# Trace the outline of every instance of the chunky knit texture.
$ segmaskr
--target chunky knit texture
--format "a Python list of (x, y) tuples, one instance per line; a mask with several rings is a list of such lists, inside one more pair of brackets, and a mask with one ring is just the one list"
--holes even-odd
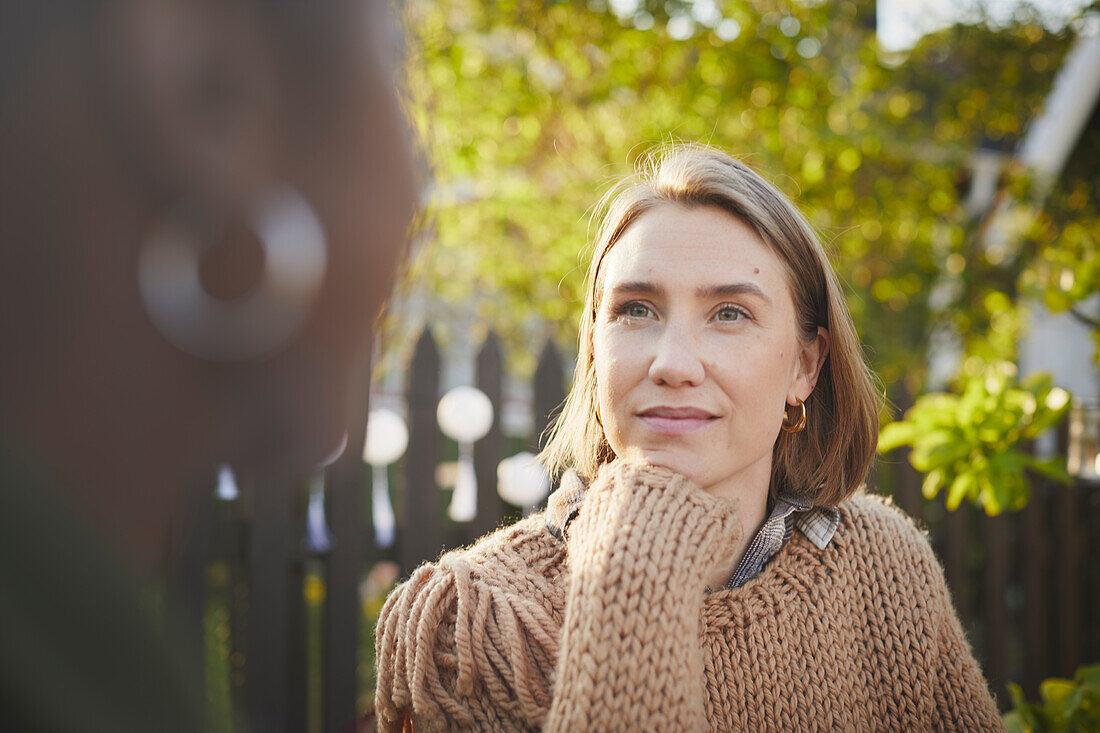
[(841, 505), (841, 523), (831, 545), (821, 551), (797, 532), (761, 574), (740, 588), (705, 594), (705, 577), (741, 532), (735, 504), (715, 499), (666, 469), (616, 462), (602, 470), (562, 541), (547, 530), (547, 517), (539, 513), (422, 567), (388, 599), (378, 626), (376, 708), (382, 730), (398, 730), (410, 718), (415, 730), (838, 730), (1000, 730), (1001, 720), (955, 615), (940, 567), (925, 538), (905, 516), (879, 498), (859, 494)]

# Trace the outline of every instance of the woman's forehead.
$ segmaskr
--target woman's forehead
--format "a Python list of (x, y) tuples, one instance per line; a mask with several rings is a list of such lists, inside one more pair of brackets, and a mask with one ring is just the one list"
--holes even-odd
[(601, 281), (603, 289), (618, 287), (625, 282), (644, 282), (663, 283), (667, 287), (690, 283), (692, 287), (725, 285), (733, 278), (750, 281), (765, 289), (786, 286), (785, 270), (781, 261), (750, 225), (728, 212), (714, 207), (686, 207), (675, 204), (661, 204), (638, 217), (606, 254), (601, 265)]

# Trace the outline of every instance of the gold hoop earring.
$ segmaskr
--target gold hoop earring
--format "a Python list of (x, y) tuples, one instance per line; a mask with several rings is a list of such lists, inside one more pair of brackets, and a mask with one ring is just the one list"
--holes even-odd
[(799, 418), (793, 423), (790, 422), (789, 414), (789, 409), (785, 409), (781, 428), (784, 432), (791, 433), (798, 433), (805, 429), (807, 422), (807, 409), (803, 400), (796, 398), (801, 411)]
[(601, 415), (598, 403), (595, 408), (595, 414), (596, 420), (601, 429), (603, 428), (602, 423)]

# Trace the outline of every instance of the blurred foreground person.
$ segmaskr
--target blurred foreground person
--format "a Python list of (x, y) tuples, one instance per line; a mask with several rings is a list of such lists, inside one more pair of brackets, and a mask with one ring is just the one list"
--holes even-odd
[(612, 198), (595, 244), (580, 332), (580, 352), (574, 384), (543, 457), (551, 471), (566, 471), (546, 510), (420, 568), (388, 599), (379, 623), (377, 709), (383, 728), (511, 730), (784, 731), (822, 730), (985, 731), (1002, 728), (1000, 718), (953, 608), (940, 566), (922, 532), (889, 503), (858, 491), (874, 456), (880, 403), (835, 275), (815, 232), (788, 199), (742, 163), (709, 148), (679, 147), (657, 157)]
[(392, 90), (393, 33), (382, 1), (0, 0), (0, 653), (0, 728), (7, 731), (200, 731), (208, 727), (185, 660), (142, 614), (131, 578), (161, 565), (168, 520), (200, 492), (212, 492), (217, 465), (228, 464), (256, 476), (304, 475), (336, 448), (347, 428), (349, 386), (364, 375), (372, 324), (403, 260), (414, 189), (404, 126)]

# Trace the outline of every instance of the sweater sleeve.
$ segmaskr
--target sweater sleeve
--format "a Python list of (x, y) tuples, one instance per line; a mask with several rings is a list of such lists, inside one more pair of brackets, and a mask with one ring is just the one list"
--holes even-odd
[(618, 462), (606, 467), (587, 492), (583, 509), (567, 533), (570, 578), (553, 701), (545, 731), (620, 730), (700, 730), (706, 728), (701, 619), (706, 574), (741, 531), (734, 504), (711, 497), (668, 469)]
[(924, 587), (927, 599), (931, 655), (929, 671), (932, 685), (932, 718), (928, 728), (937, 731), (1004, 731), (1004, 725), (981, 669), (973, 654), (954, 606), (941, 565), (925, 536), (909, 523), (913, 551), (910, 587)]
[(935, 731), (1003, 731), (1005, 727), (980, 667), (973, 655), (955, 610), (939, 566), (935, 563), (939, 586), (936, 600), (939, 606), (938, 655), (936, 662), (936, 688), (934, 692), (936, 717)]
[(416, 731), (459, 730), (532, 730), (540, 728), (551, 702), (549, 686), (558, 649), (559, 621), (546, 606), (533, 579), (517, 566), (501, 574), (529, 587), (502, 587), (486, 578), (485, 566), (461, 553), (450, 553), (437, 562), (423, 565), (386, 600), (376, 631), (377, 680), (374, 704), (380, 731), (401, 731), (408, 721)]

